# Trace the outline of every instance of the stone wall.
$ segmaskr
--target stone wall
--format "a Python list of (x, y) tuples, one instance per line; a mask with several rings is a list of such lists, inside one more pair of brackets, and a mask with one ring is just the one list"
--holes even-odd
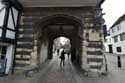
[[(68, 7), (70, 8), (24, 8), (24, 11), (22, 12), (19, 30), (31, 29), (31, 35), (43, 36), (42, 35), (42, 25), (45, 25), (44, 22), (45, 21), (49, 18), (51, 18), (56, 15), (65, 15), (70, 17), (74, 19), (79, 21), (81, 25), (79, 26), (81, 27), (79, 35), (82, 40), (82, 56), (81, 54), (82, 60), (82, 68), (85, 69), (92, 69), (101, 70), (103, 59), (103, 55), (102, 50), (102, 38), (103, 40), (102, 31), (101, 25), (100, 23), (100, 28), (95, 28), (95, 11), (94, 7), (86, 7), (74, 8)], [(91, 54), (93, 51), (93, 49), (100, 52), (100, 55), (102, 58), (97, 58), (99, 57), (95, 55), (99, 55), (98, 52), (94, 54), (95, 53)], [(29, 48), (32, 50), (33, 50), (37, 59), (38, 55), (37, 50), (34, 50), (34, 47)], [(29, 65), (33, 63), (34, 63), (32, 59), (33, 58), (31, 58), (26, 61), (29, 61)], [(97, 63), (98, 64), (98, 60), (100, 65), (94, 65)], [(34, 40), (34, 37), (30, 38), (33, 40)], [(25, 60), (19, 59), (23, 62)], [(20, 38), (18, 36), (18, 42)], [(33, 54), (29, 54), (30, 57)], [(19, 33), (20, 36), (22, 34), (20, 33)], [(23, 34), (25, 33), (23, 32), (21, 33)], [(36, 44), (32, 44), (33, 46)], [(90, 56), (90, 57), (87, 56), (91, 55)], [(99, 24), (98, 22), (97, 24)], [(46, 54), (45, 56), (47, 56)], [(94, 59), (93, 57), (94, 55)], [(22, 58), (21, 56), (20, 58)], [(41, 62), (43, 62), (42, 60)], [(42, 23), (44, 24), (41, 24)]]

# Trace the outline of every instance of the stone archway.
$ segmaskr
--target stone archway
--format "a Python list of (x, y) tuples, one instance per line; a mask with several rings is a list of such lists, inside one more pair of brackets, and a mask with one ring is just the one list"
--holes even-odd
[[(80, 62), (82, 69), (88, 70), (89, 69), (92, 71), (102, 71), (102, 70), (105, 66), (105, 64), (103, 50), (102, 46), (103, 38), (102, 24), (98, 20), (100, 19), (96, 19), (97, 13), (94, 7), (87, 7), (73, 8), (65, 7), (57, 8), (53, 7), (55, 8), (26, 8), (21, 15), (21, 17), (19, 31), (15, 56), (18, 58), (16, 60), (15, 58), (16, 67), (18, 67), (18, 66), (22, 68), (31, 66), (31, 68), (34, 64), (41, 63), (49, 58), (50, 60), (52, 57), (52, 52), (51, 47), (52, 49), (52, 43), (53, 37), (61, 36), (67, 36), (72, 38), (72, 47), (76, 49), (77, 47), (75, 54), (79, 56), (81, 60), (74, 60), (78, 63), (77, 64)], [(68, 27), (68, 28), (65, 27), (69, 26)]]
[[(73, 49), (74, 53), (72, 55), (76, 58), (72, 61), (78, 63), (78, 64), (82, 64), (81, 62), (82, 52), (82, 48), (81, 41), (82, 43), (80, 36), (79, 36), (81, 28), (82, 28), (81, 25), (82, 25), (80, 20), (72, 16), (65, 15), (61, 14), (57, 14), (57, 15), (50, 16), (43, 18), (40, 22), (36, 23), (37, 25), (38, 26), (36, 31), (37, 31), (38, 48), (38, 55), (39, 57), (43, 57), (45, 62), (45, 59), (52, 59), (52, 50), (53, 40), (57, 37), (62, 36), (69, 37), (67, 38), (71, 39), (71, 49)], [(42, 62), (44, 61), (40, 61), (40, 63)]]

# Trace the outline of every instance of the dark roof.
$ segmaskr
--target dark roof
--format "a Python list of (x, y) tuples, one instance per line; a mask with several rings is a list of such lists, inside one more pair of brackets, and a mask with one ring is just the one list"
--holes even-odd
[(110, 28), (110, 29), (114, 27), (114, 26), (118, 24), (122, 21), (125, 20), (125, 14), (120, 17), (118, 19)]
[(102, 4), (105, 0), (101, 0), (101, 2), (96, 6), (101, 6)]

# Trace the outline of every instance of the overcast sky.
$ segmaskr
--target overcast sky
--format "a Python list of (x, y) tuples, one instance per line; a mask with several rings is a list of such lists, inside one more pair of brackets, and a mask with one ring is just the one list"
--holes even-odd
[(105, 22), (106, 20), (105, 24), (107, 24), (107, 27), (110, 28), (113, 24), (121, 15), (125, 14), (125, 0), (104, 0), (106, 1), (102, 4), (103, 12), (103, 13), (107, 13), (104, 15)]

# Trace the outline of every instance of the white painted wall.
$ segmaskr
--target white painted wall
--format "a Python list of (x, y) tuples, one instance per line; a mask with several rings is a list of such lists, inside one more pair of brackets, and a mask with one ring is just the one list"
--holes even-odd
[(9, 15), (7, 27), (14, 30), (15, 28), (14, 27), (14, 23), (12, 17), (12, 13), (10, 9), (9, 14)]
[(8, 30), (6, 32), (6, 38), (15, 39), (15, 32)]
[(107, 36), (106, 39), (107, 40), (104, 44), (105, 48), (105, 52), (109, 52), (109, 48), (108, 45), (111, 45), (113, 42), (112, 38), (110, 37), (112, 36)]
[(109, 48), (107, 43), (104, 43), (105, 51), (105, 52), (109, 52)]
[(8, 45), (7, 47), (7, 51), (6, 55), (7, 61), (5, 73), (8, 74), (11, 69), (13, 61), (13, 57), (14, 53), (13, 55), (14, 51), (14, 46), (12, 45)]
[(18, 10), (13, 7), (12, 8), (14, 16), (15, 25), (16, 27), (18, 16)]
[(113, 28), (115, 32), (113, 33), (111, 28), (110, 30), (111, 37), (113, 37), (122, 33), (125, 32), (125, 20), (123, 21), (119, 24), (121, 27), (121, 29), (119, 30), (117, 30), (117, 25), (113, 27)]
[(7, 27), (14, 30), (15, 29), (14, 24), (15, 22), (15, 27), (17, 23), (18, 13), (18, 12), (13, 6), (12, 9), (14, 17), (14, 22), (13, 22), (11, 9), (9, 12), (9, 16), (8, 23)]
[(0, 1), (0, 9), (4, 6)]
[[(112, 41), (113, 44), (112, 43), (113, 46), (113, 53), (120, 54), (125, 54), (125, 41), (121, 41), (120, 38), (120, 34), (125, 33), (125, 20), (123, 21), (120, 23), (119, 22), (120, 28), (120, 30), (117, 29), (118, 25), (114, 26), (111, 30), (110, 28), (110, 33), (113, 40), (113, 43)], [(114, 42), (114, 38), (112, 37), (117, 36), (118, 38), (118, 42)], [(121, 47), (122, 52), (117, 52), (117, 48), (116, 50), (117, 47)], [(112, 29), (114, 29), (114, 33), (113, 34)]]
[[(5, 9), (1, 11), (0, 14), (0, 26), (2, 26), (4, 21), (5, 13)], [(0, 9), (4, 6), (0, 1)]]
[(44, 44), (41, 45), (40, 54), (40, 63), (43, 63), (48, 57), (48, 44), (46, 42), (46, 45)]
[(0, 38), (2, 35), (2, 29), (0, 29)]

